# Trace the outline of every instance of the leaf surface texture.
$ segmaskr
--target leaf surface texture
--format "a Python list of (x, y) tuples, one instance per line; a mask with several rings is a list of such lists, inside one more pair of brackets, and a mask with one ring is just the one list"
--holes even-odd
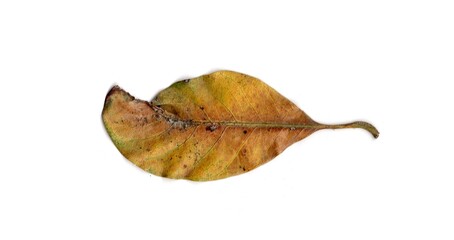
[(220, 71), (195, 78), (177, 82), (162, 91), (150, 102), (138, 100), (117, 86), (113, 87), (107, 95), (102, 115), (105, 126), (115, 145), (124, 156), (139, 167), (155, 175), (178, 179), (182, 178), (198, 181), (209, 181), (237, 175), (252, 170), (274, 158), (292, 144), (321, 129), (352, 128), (362, 128), (369, 131), (374, 137), (378, 137), (378, 131), (370, 124), (363, 122), (335, 125), (320, 124), (314, 121), (294, 104), (265, 83), (254, 77), (231, 71)]

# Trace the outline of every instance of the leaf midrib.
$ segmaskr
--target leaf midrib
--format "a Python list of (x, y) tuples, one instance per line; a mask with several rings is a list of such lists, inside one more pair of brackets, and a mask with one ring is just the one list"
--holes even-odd
[(170, 114), (165, 110), (151, 103), (154, 111), (172, 125), (177, 125), (178, 122), (184, 126), (197, 126), (201, 125), (212, 126), (227, 126), (231, 127), (252, 128), (284, 128), (293, 129), (322, 129), (327, 127), (326, 125), (315, 123), (303, 123), (297, 124), (293, 123), (271, 122), (259, 122), (251, 121), (247, 122), (241, 121), (229, 121), (203, 120), (183, 119), (176, 116)]
[(324, 128), (324, 125), (316, 124), (299, 124), (287, 123), (265, 122), (250, 122), (228, 121), (213, 121), (193, 120), (185, 120), (189, 123), (191, 123), (194, 125), (207, 125), (224, 126), (248, 128), (288, 128), (293, 129), (291, 128), (300, 129), (308, 129), (306, 128), (315, 129), (319, 129)]
[(315, 130), (326, 129), (334, 129), (357, 128), (361, 128), (367, 131), (372, 134), (374, 138), (378, 138), (379, 134), (378, 130), (372, 125), (366, 122), (361, 121), (357, 121), (343, 124), (321, 124), (316, 122), (312, 120), (308, 117), (309, 123), (296, 123), (274, 122), (251, 122), (229, 121), (198, 120), (186, 119), (182, 119), (174, 115), (169, 114), (169, 113), (160, 107), (152, 103), (147, 103), (156, 113), (168, 121), (172, 127), (175, 127), (175, 123), (179, 122), (182, 128), (201, 125), (218, 127), (219, 126), (233, 127), (250, 128), (269, 128), (292, 129), (290, 130), (299, 129), (311, 129)]

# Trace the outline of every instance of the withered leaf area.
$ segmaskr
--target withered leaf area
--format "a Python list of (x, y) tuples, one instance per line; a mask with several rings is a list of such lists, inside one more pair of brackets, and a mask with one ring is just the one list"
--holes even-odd
[(162, 91), (150, 102), (139, 100), (117, 86), (113, 87), (106, 96), (102, 117), (106, 129), (115, 145), (124, 156), (142, 169), (158, 176), (177, 179), (187, 179), (197, 181), (206, 181), (220, 179), (248, 172), (271, 160), (292, 144), (321, 129), (360, 128), (367, 130), (377, 139), (379, 132), (369, 123), (359, 121), (346, 124), (330, 125), (317, 123), (294, 104), (265, 83), (254, 77), (231, 71), (218, 71), (213, 73), (195, 78), (177, 82)]

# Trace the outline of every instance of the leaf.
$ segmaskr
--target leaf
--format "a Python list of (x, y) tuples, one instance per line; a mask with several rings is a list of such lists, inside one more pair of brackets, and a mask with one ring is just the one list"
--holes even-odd
[(161, 92), (150, 102), (138, 100), (117, 86), (113, 87), (107, 95), (102, 115), (105, 126), (115, 145), (124, 156), (139, 167), (155, 175), (177, 179), (183, 178), (198, 181), (209, 181), (237, 175), (251, 170), (271, 160), (292, 144), (320, 129), (362, 128), (368, 131), (377, 139), (379, 133), (371, 124), (364, 122), (355, 122), (337, 125), (318, 124), (295, 105), (276, 91), (258, 79), (244, 74), (230, 71), (219, 71), (213, 73), (175, 83)]

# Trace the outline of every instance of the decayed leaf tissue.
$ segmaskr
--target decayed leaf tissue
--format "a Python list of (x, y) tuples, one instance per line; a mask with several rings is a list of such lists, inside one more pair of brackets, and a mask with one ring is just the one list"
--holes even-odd
[(102, 117), (106, 129), (114, 144), (125, 157), (144, 170), (156, 175), (169, 178), (199, 181), (207, 181), (225, 178), (247, 172), (271, 160), (292, 144), (303, 139), (318, 130), (325, 129), (360, 128), (367, 130), (376, 138), (380, 135), (376, 128), (368, 123), (359, 121), (346, 124), (332, 125), (321, 124), (314, 121), (294, 104), (265, 83), (254, 77), (231, 71), (218, 71), (213, 73), (175, 83), (162, 91), (150, 102), (139, 100), (117, 86), (113, 87), (106, 96)]

